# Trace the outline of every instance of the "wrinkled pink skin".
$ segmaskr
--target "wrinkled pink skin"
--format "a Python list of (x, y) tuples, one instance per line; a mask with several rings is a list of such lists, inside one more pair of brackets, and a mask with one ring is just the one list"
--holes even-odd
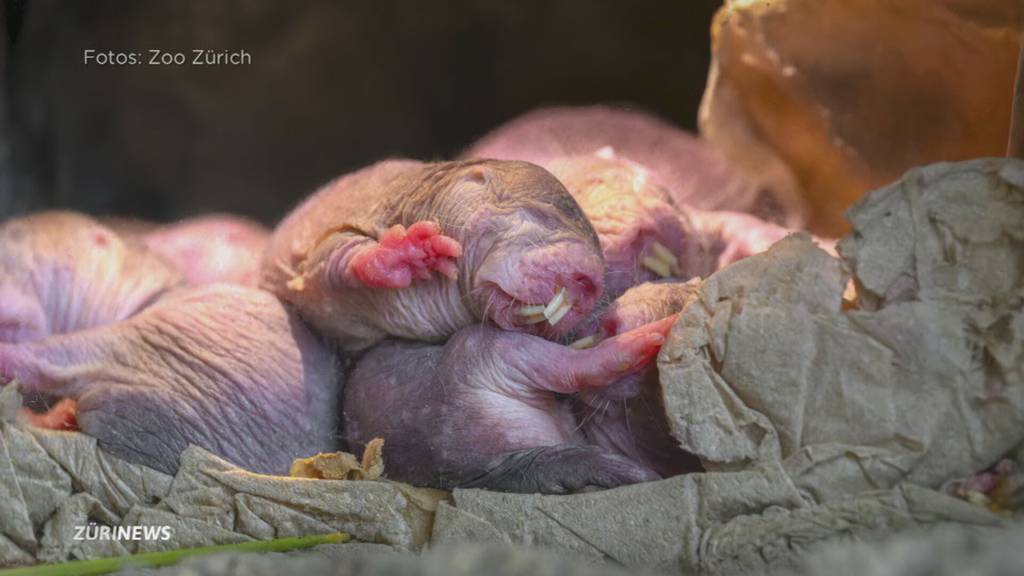
[[(696, 457), (682, 450), (671, 435), (665, 415), (661, 388), (656, 365), (645, 370), (625, 376), (601, 389), (584, 392), (574, 397), (571, 402), (582, 432), (591, 443), (627, 457), (653, 470), (664, 477), (702, 470)], [(696, 297), (697, 282), (662, 281), (635, 286), (613, 302), (588, 331), (602, 339), (607, 339), (670, 315), (676, 315)]]
[(707, 275), (725, 265), (762, 251), (792, 231), (746, 213), (759, 205), (744, 182), (724, 168), (724, 164), (697, 139), (650, 116), (637, 112), (597, 106), (593, 107), (543, 109), (531, 112), (494, 130), (463, 154), (469, 158), (494, 158), (529, 161), (550, 170), (574, 196), (597, 230), (608, 265), (607, 294), (613, 299), (630, 286), (660, 278), (639, 264), (649, 254), (652, 241), (659, 241), (679, 259), (681, 269), (672, 276), (682, 280)]
[(226, 215), (210, 215), (183, 220), (178, 223), (160, 226), (140, 236), (144, 244), (173, 263), (191, 285), (200, 285), (221, 282), (254, 287), (259, 284), (259, 269), (263, 253), (270, 236), (270, 231), (258, 223), (238, 217)]
[[(113, 230), (84, 215), (67, 212), (44, 212), (9, 220), (0, 225), (0, 342), (26, 342), (114, 323), (134, 315), (165, 293), (183, 283), (181, 276), (170, 263), (138, 242), (122, 240)], [(43, 393), (26, 395), (25, 417), (39, 426), (67, 429), (74, 426), (74, 402), (63, 402), (51, 408), (56, 399)]]
[(7, 221), (0, 226), (0, 342), (19, 342), (100, 326), (128, 318), (169, 290), (182, 284), (182, 278), (170, 263), (138, 244), (123, 240), (111, 230), (86, 216), (67, 212), (45, 212)]
[(643, 258), (654, 256), (653, 245), (658, 242), (678, 258), (679, 269), (673, 274), (682, 279), (707, 275), (715, 269), (716, 260), (686, 212), (675, 207), (665, 191), (655, 184), (649, 171), (636, 163), (603, 153), (554, 159), (545, 165), (566, 187), (580, 205), (598, 235), (606, 261), (605, 297), (612, 300), (636, 284), (661, 279), (659, 275), (642, 264)]
[[(100, 446), (114, 455), (172, 474), (177, 469), (179, 454), (190, 444), (198, 445), (252, 471), (285, 474), (294, 458), (333, 450), (339, 376), (332, 353), (272, 296), (262, 291), (224, 284), (176, 290), (133, 317), (116, 323), (28, 342), (0, 344), (0, 383), (17, 379), (23, 392), (52, 394), (77, 402), (77, 424), (83, 432), (96, 438)], [(65, 411), (40, 418), (59, 419)]]
[(701, 139), (643, 111), (599, 105), (592, 106), (540, 108), (522, 115), (491, 131), (462, 154), (463, 158), (495, 158), (526, 161), (545, 166), (554, 158), (592, 154), (606, 146), (614, 151), (616, 155), (649, 168), (655, 184), (668, 192), (674, 205), (705, 211), (732, 211), (752, 214), (791, 226), (801, 226), (801, 214), (793, 209), (786, 209), (792, 202), (761, 189), (729, 166), (725, 158)]
[[(765, 251), (779, 241), (795, 231), (762, 220), (748, 214), (721, 211), (695, 213), (694, 218), (700, 234), (704, 238), (711, 244), (709, 251), (716, 255), (715, 271), (732, 263), (755, 254)], [(818, 240), (828, 249), (834, 246), (834, 242)]]
[(652, 470), (617, 453), (588, 444), (566, 402), (559, 397), (597, 389), (648, 366), (657, 353), (674, 317), (621, 334), (589, 350), (576, 350), (525, 334), (505, 331), (482, 325), (462, 329), (443, 346), (387, 341), (363, 355), (346, 384), (343, 417), (349, 448), (357, 452), (372, 438), (383, 437), (387, 453), (387, 477), (417, 485), (442, 488), (475, 487), (517, 492), (566, 493), (592, 486), (607, 488), (659, 478)]
[[(305, 319), (348, 351), (361, 351), (388, 337), (440, 343), (462, 328), (487, 320), (501, 328), (557, 339), (565, 336), (593, 310), (603, 290), (604, 264), (596, 235), (572, 197), (554, 177), (536, 166), (520, 162), (483, 161), (432, 163), (393, 160), (381, 162), (336, 180), (311, 196), (275, 229), (264, 260), (261, 286), (296, 308)], [(571, 311), (557, 325), (526, 323), (514, 312), (524, 305), (547, 304), (564, 287), (574, 303)]]

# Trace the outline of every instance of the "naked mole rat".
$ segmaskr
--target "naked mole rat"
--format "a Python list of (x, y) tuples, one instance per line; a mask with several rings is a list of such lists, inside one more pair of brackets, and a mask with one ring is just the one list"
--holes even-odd
[(436, 488), (474, 487), (517, 492), (565, 493), (591, 486), (607, 488), (659, 478), (651, 469), (624, 456), (586, 442), (568, 404), (559, 396), (597, 389), (646, 367), (658, 352), (675, 318), (667, 318), (615, 336), (588, 350), (576, 350), (527, 334), (504, 331), (484, 324), (459, 330), (444, 346), (387, 340), (364, 355), (350, 374), (344, 394), (344, 422), (347, 444), (354, 450), (375, 437), (385, 438), (386, 474), (393, 479)]
[[(130, 317), (168, 291), (183, 284), (184, 280), (172, 264), (137, 241), (124, 240), (110, 228), (87, 216), (71, 212), (51, 211), (8, 220), (0, 225), (0, 342), (18, 342), (36, 340), (52, 334), (61, 334), (108, 324)], [(26, 394), (24, 414), (36, 425), (58, 429), (75, 428), (75, 403), (67, 399), (61, 400), (45, 394)]]
[(729, 173), (710, 160), (709, 153), (699, 140), (651, 116), (637, 112), (598, 106), (594, 107), (543, 109), (528, 113), (494, 130), (465, 152), (464, 157), (533, 161), (552, 172), (569, 189), (597, 230), (609, 264), (608, 297), (615, 298), (631, 285), (661, 277), (688, 278), (705, 275), (730, 263), (763, 250), (792, 231), (741, 211), (755, 208), (732, 188), (718, 177)]
[(109, 228), (86, 216), (70, 212), (44, 212), (9, 220), (0, 225), (0, 342), (14, 342), (38, 339), (46, 336), (91, 328), (128, 318), (169, 290), (184, 283), (182, 277), (170, 262), (138, 243), (123, 240)]
[(331, 182), (304, 202), (275, 229), (264, 260), (262, 286), (295, 307), (304, 318), (349, 351), (364, 350), (388, 336), (439, 343), (462, 328), (486, 319), (504, 329), (526, 332), (554, 339), (564, 336), (593, 309), (603, 290), (604, 264), (597, 237), (580, 208), (556, 178), (535, 165), (522, 162), (478, 161), (430, 163), (395, 160), (380, 162)]
[(710, 211), (724, 210), (749, 213), (792, 227), (803, 226), (802, 203), (795, 199), (781, 196), (760, 187), (731, 167), (725, 157), (701, 139), (651, 114), (639, 110), (601, 105), (539, 108), (517, 117), (487, 133), (462, 154), (462, 158), (494, 158), (526, 161), (545, 166), (553, 158), (591, 154), (608, 146), (618, 155), (647, 167), (656, 184), (669, 192), (675, 205)]
[(598, 235), (606, 262), (605, 299), (615, 299), (633, 285), (666, 277), (688, 278), (706, 276), (716, 269), (718, 261), (702, 232), (690, 218), (687, 210), (675, 207), (666, 191), (655, 183), (648, 170), (634, 162), (600, 151), (596, 154), (562, 157), (550, 161), (544, 166), (562, 182), (580, 205)]
[(210, 214), (188, 218), (171, 223), (164, 224), (129, 218), (112, 217), (99, 220), (128, 240), (137, 240), (171, 262), (182, 274), (189, 284), (198, 285), (223, 282), (255, 287), (259, 284), (262, 255), (270, 236), (270, 231), (259, 223), (246, 218), (227, 214)]
[(293, 459), (335, 449), (339, 374), (334, 354), (273, 296), (263, 291), (227, 284), (180, 288), (131, 318), (112, 324), (28, 342), (0, 344), (0, 383), (16, 379), (24, 392), (56, 394), (78, 402), (77, 419), (81, 431), (96, 438), (100, 446), (113, 455), (172, 474), (177, 470), (179, 454), (191, 443), (202, 447), (252, 471), (286, 474)]

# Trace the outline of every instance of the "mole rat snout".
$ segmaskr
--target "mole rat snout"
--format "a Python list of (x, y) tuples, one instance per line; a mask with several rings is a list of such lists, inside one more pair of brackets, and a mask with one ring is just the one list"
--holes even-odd
[(553, 338), (564, 336), (594, 309), (603, 292), (604, 262), (600, 252), (594, 247), (584, 242), (566, 241), (526, 249), (516, 257), (507, 255), (490, 259), (481, 267), (477, 275), (478, 286), (483, 296), (482, 304), (485, 314), (496, 324), (504, 329), (522, 331)]

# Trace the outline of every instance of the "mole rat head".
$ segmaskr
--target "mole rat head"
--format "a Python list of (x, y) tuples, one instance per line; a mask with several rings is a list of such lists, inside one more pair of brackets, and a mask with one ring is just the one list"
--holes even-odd
[(700, 246), (681, 214), (671, 203), (668, 193), (657, 184), (646, 168), (628, 160), (599, 153), (565, 157), (547, 166), (578, 202), (598, 234), (606, 261), (607, 271), (605, 291), (613, 299), (635, 284), (669, 276), (688, 277), (700, 255)]
[(604, 262), (597, 236), (578, 205), (555, 177), (540, 167), (529, 163), (489, 161), (473, 165), (486, 199), (469, 220), (466, 248), (468, 273), (464, 278), (470, 307), (502, 328), (531, 333), (554, 339), (565, 335), (593, 310), (603, 292)]

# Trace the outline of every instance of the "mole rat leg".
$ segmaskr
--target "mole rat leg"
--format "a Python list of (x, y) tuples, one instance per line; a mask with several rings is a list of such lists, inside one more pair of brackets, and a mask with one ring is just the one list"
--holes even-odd
[[(445, 474), (454, 479), (454, 486), (466, 488), (473, 487), (512, 492), (569, 493), (590, 486), (606, 488), (659, 479), (659, 475), (647, 467), (628, 458), (608, 451), (601, 447), (566, 443), (506, 451), (487, 459), (470, 459), (462, 463), (457, 474)], [(526, 387), (551, 392), (568, 394), (597, 389), (615, 383), (625, 376), (645, 368), (659, 351), (667, 333), (678, 317), (672, 316), (642, 326), (608, 339), (592, 349), (577, 350), (538, 339), (530, 339), (531, 344), (524, 346), (521, 336), (506, 334), (502, 336), (511, 346), (499, 355), (514, 369), (511, 378)]]
[(29, 423), (37, 427), (56, 430), (78, 430), (77, 415), (77, 402), (69, 398), (63, 398), (53, 405), (50, 409), (43, 413), (37, 413), (28, 408), (22, 408), (22, 414)]
[(656, 356), (665, 340), (665, 336), (676, 321), (678, 315), (674, 315), (639, 327), (603, 341), (591, 349), (578, 350), (545, 341), (537, 341), (538, 349), (520, 355), (508, 354), (507, 359), (519, 358), (517, 367), (524, 376), (524, 382), (533, 387), (562, 394), (572, 394), (610, 385), (625, 376), (645, 368)]
[(64, 396), (74, 397), (81, 393), (83, 377), (88, 369), (88, 364), (83, 368), (71, 367), (80, 361), (78, 352), (84, 352), (80, 346), (74, 346), (79, 339), (78, 333), (53, 335), (43, 339), (29, 342), (10, 344), (0, 344), (0, 384), (6, 384), (13, 380), (17, 381), (22, 391), (29, 393), (42, 393)]
[(458, 241), (443, 235), (439, 223), (425, 221), (415, 223), (407, 229), (401, 225), (395, 225), (383, 233), (378, 240), (350, 233), (339, 234), (341, 241), (336, 243), (326, 259), (324, 270), (328, 277), (328, 285), (339, 286), (363, 286), (383, 288), (405, 288), (415, 280), (427, 280), (435, 270), (450, 278), (457, 276), (457, 267), (454, 260), (462, 255), (462, 248)]
[(626, 457), (609, 452), (597, 446), (565, 444), (532, 448), (508, 452), (494, 457), (486, 466), (485, 471), (458, 484), (458, 488), (481, 488), (506, 492), (560, 494), (576, 492), (588, 486), (607, 488), (661, 479), (656, 472)]

